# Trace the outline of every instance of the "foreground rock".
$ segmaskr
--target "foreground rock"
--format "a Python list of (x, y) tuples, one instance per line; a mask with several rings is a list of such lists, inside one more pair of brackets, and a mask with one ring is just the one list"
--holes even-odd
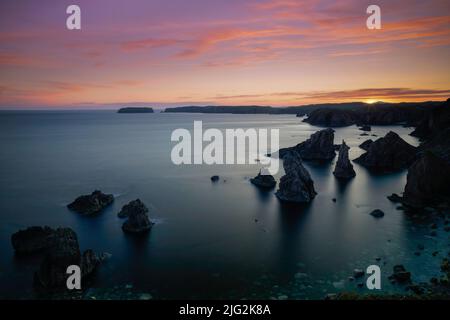
[(399, 170), (407, 168), (414, 160), (418, 149), (406, 142), (395, 133), (391, 131), (383, 138), (381, 138), (372, 143), (366, 153), (365, 153), (358, 158), (354, 160), (355, 162), (373, 170), (387, 172)]
[(90, 195), (83, 195), (79, 197), (74, 201), (67, 206), (70, 209), (82, 214), (89, 215), (98, 213), (114, 201), (114, 196), (111, 194), (105, 194), (100, 191), (96, 190)]
[(127, 217), (128, 219), (123, 223), (122, 228), (124, 232), (135, 233), (142, 233), (146, 232), (150, 230), (153, 224), (149, 219), (147, 213), (148, 209), (139, 199), (135, 199), (137, 200), (132, 201), (128, 204), (124, 206), (119, 214), (119, 217)]
[(280, 149), (279, 154), (280, 158), (284, 158), (284, 157), (288, 152), (293, 151), (297, 152), (303, 160), (323, 160), (327, 161), (332, 159), (335, 157), (334, 134), (334, 130), (330, 129), (326, 129), (313, 133), (309, 139), (301, 143), (296, 146), (290, 148)]
[(279, 188), (275, 194), (280, 201), (301, 203), (310, 202), (317, 194), (314, 188), (314, 183), (309, 174), (302, 164), (302, 163), (299, 153), (290, 151), (286, 153), (283, 159), (283, 166), (286, 174), (280, 180)]
[(409, 168), (407, 176), (407, 181), (404, 192), (403, 203), (412, 207), (422, 207), (450, 201), (450, 164), (430, 152), (424, 152), (414, 164)]
[(13, 234), (11, 238), (12, 245), (14, 249), (17, 254), (31, 254), (44, 251), (49, 248), (52, 244), (54, 233), (56, 231), (46, 226), (42, 227), (34, 226), (36, 227), (30, 227), (25, 230), (21, 230)]
[(268, 174), (263, 174), (262, 175), (261, 170), (258, 175), (250, 180), (251, 183), (261, 188), (266, 189), (271, 189), (275, 187), (276, 185), (276, 181), (272, 175)]
[(339, 150), (339, 154), (335, 169), (333, 173), (336, 177), (336, 178), (343, 179), (348, 179), (353, 178), (356, 174), (353, 168), (353, 166), (349, 160), (349, 149), (350, 149), (345, 143), (345, 141), (343, 141)]
[(80, 266), (82, 279), (92, 274), (102, 261), (92, 250), (88, 250), (81, 254), (76, 233), (71, 228), (59, 228), (53, 231), (52, 239), (49, 246), (46, 250), (44, 258), (38, 270), (34, 275), (34, 284), (37, 289), (48, 291), (62, 291), (67, 290), (66, 285), (66, 281), (68, 276), (66, 272), (69, 265), (76, 265)]

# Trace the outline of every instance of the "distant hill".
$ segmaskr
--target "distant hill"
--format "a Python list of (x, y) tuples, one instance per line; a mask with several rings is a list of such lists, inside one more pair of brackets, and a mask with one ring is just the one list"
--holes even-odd
[(339, 103), (315, 104), (299, 106), (283, 107), (259, 106), (185, 106), (169, 108), (166, 108), (164, 112), (171, 113), (216, 113), (239, 114), (295, 114), (300, 116), (307, 115), (316, 110), (321, 109), (330, 109), (354, 111), (362, 108), (373, 109), (382, 109), (388, 107), (395, 107), (403, 109), (416, 108), (423, 108), (433, 106), (439, 106), (443, 104), (443, 102), (402, 103), (388, 103), (380, 102), (373, 104), (369, 104), (361, 102), (353, 102), (349, 103)]
[(125, 107), (120, 109), (116, 112), (121, 113), (152, 113), (154, 112), (153, 108), (145, 107)]

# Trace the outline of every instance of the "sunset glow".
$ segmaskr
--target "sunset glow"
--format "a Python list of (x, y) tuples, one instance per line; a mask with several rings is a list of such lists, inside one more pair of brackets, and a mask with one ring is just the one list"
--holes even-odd
[(122, 105), (149, 105), (160, 107), (171, 105), (234, 105), (251, 104), (280, 106), (330, 102), (364, 101), (370, 103), (381, 101), (395, 102), (404, 101), (445, 100), (450, 96), (450, 5), (448, 0), (377, 1), (382, 11), (382, 30), (366, 29), (366, 8), (372, 1), (360, 0), (281, 0), (245, 1), (191, 0), (149, 1), (83, 0), (75, 1), (82, 9), (82, 30), (68, 31), (65, 26), (66, 7), (74, 1), (19, 1), (7, 0), (0, 3), (0, 69), (0, 107), (4, 109), (22, 107), (80, 107), (95, 108)]

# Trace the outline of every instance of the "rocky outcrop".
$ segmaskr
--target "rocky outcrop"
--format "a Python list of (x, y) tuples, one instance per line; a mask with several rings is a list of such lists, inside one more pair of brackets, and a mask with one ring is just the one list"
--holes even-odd
[(17, 232), (12, 235), (11, 239), (12, 245), (14, 249), (17, 254), (31, 254), (44, 251), (49, 248), (52, 244), (54, 233), (56, 231), (46, 226), (44, 227), (34, 226)]
[(280, 149), (279, 154), (280, 158), (284, 158), (284, 157), (288, 152), (293, 151), (297, 152), (303, 160), (323, 160), (327, 161), (332, 159), (335, 157), (334, 136), (334, 130), (329, 128), (316, 132), (311, 135), (309, 139), (301, 143), (296, 146), (290, 148)]
[(122, 228), (124, 232), (135, 233), (142, 233), (146, 232), (150, 230), (153, 224), (149, 219), (147, 214), (148, 210), (146, 206), (138, 199), (136, 199), (123, 207), (121, 213), (120, 211), (119, 216), (125, 217), (129, 218), (123, 223)]
[(310, 113), (307, 119), (303, 121), (313, 125), (319, 126), (332, 127), (340, 127), (349, 126), (353, 124), (357, 121), (353, 112), (348, 110), (330, 109), (319, 109)]
[(80, 266), (82, 278), (89, 276), (93, 273), (101, 261), (98, 257), (92, 250), (88, 250), (81, 254), (76, 233), (71, 228), (57, 228), (53, 234), (53, 239), (49, 248), (47, 248), (46, 253), (38, 271), (34, 274), (34, 284), (37, 289), (48, 291), (58, 291), (66, 289), (66, 281), (68, 276), (66, 272), (68, 266), (73, 265)]
[(366, 151), (368, 150), (373, 142), (373, 140), (369, 139), (365, 141), (359, 145), (359, 149), (360, 148)]
[(146, 214), (148, 211), (147, 207), (144, 204), (140, 199), (136, 199), (136, 200), (130, 202), (122, 207), (121, 211), (118, 213), (118, 217), (121, 218), (125, 218), (130, 216), (133, 212), (137, 212), (141, 214)]
[(412, 207), (422, 207), (448, 201), (450, 200), (450, 167), (449, 163), (443, 160), (432, 153), (427, 151), (420, 155), (420, 156), (408, 170), (407, 181), (404, 192), (403, 203)]
[(210, 178), (212, 182), (218, 182), (220, 178), (218, 175), (215, 175)]
[(372, 143), (366, 153), (365, 153), (358, 158), (354, 160), (355, 162), (373, 170), (387, 172), (399, 170), (407, 168), (415, 159), (417, 151), (417, 149), (406, 142), (395, 133), (391, 131), (383, 138), (381, 138)]
[(114, 201), (114, 196), (111, 194), (105, 194), (100, 191), (96, 190), (92, 194), (88, 195), (84, 195), (80, 196), (67, 206), (70, 209), (82, 214), (89, 215), (98, 213)]
[(250, 182), (260, 188), (265, 189), (271, 189), (275, 187), (276, 185), (276, 181), (272, 175), (268, 174), (263, 174), (262, 175), (261, 170), (258, 175), (250, 180)]
[(338, 159), (333, 174), (334, 174), (336, 178), (343, 179), (348, 179), (353, 178), (356, 174), (351, 163), (349, 159), (349, 150), (350, 148), (346, 145), (345, 141), (343, 141), (340, 148), (339, 153)]
[(317, 194), (314, 188), (314, 183), (310, 176), (309, 172), (303, 167), (300, 155), (296, 152), (291, 151), (286, 153), (283, 159), (283, 164), (285, 175), (280, 179), (279, 188), (276, 193), (277, 198), (281, 201), (288, 202), (294, 202), (301, 203), (310, 202)]

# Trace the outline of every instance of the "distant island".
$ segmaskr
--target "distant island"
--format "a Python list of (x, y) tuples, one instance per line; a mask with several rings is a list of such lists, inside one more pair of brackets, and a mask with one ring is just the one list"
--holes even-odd
[(154, 113), (154, 112), (153, 108), (147, 107), (125, 107), (118, 110), (118, 113)]

